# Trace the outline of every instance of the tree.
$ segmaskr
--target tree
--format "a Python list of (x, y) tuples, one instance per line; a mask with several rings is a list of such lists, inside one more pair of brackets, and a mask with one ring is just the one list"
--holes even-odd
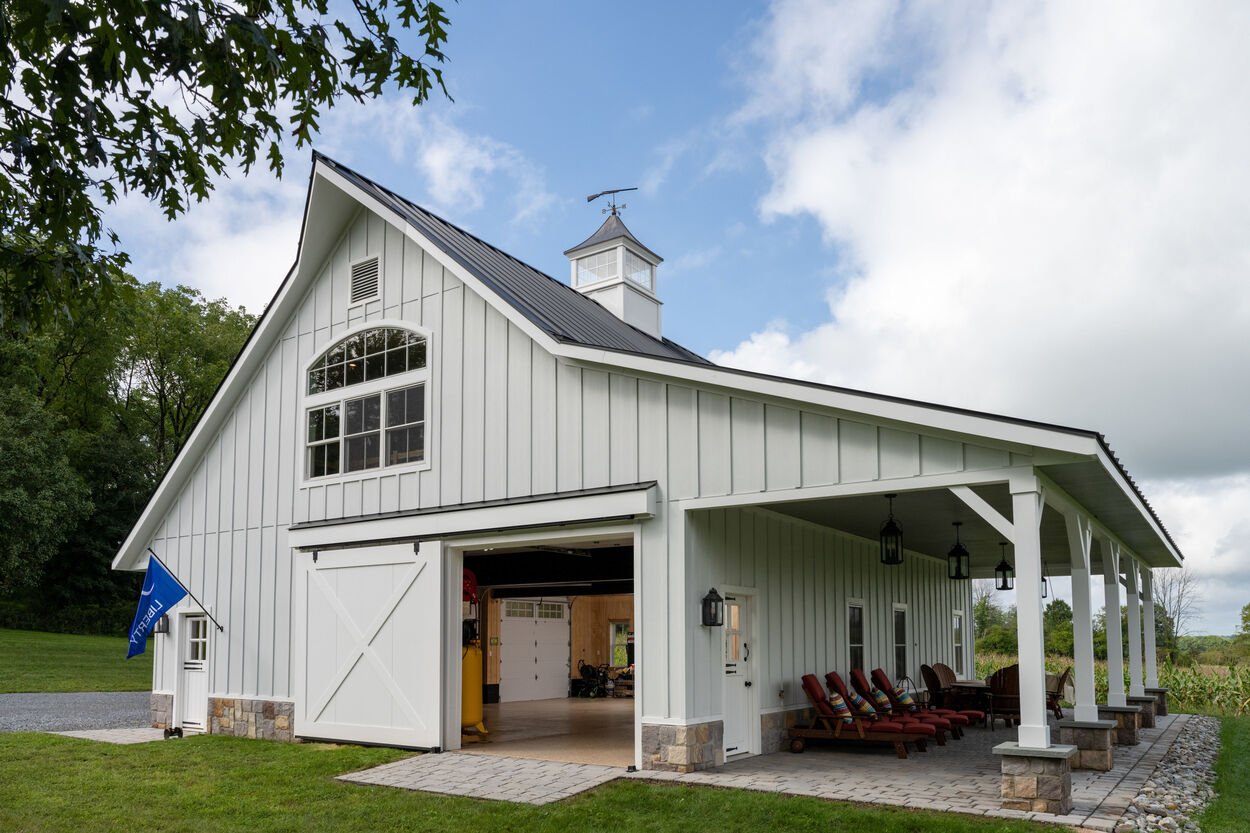
[[(76, 313), (84, 300), (108, 292), (128, 259), (117, 236), (103, 226), (102, 207), (133, 191), (157, 203), (171, 220), (211, 194), (215, 180), (236, 165), (249, 172), (261, 157), (278, 176), (283, 170), (282, 140), (292, 136), (299, 148), (311, 142), (321, 114), (346, 96), (358, 102), (376, 97), (391, 83), (411, 94), (414, 105), (426, 101), (436, 86), (446, 94), (441, 68), (449, 21), (441, 5), (429, 0), (351, 0), (342, 18), (329, 12), (326, 0), (153, 0), (11, 0), (0, 5), (0, 184), (0, 329), (27, 330)], [(402, 49), (397, 30), (414, 31), (419, 46), (415, 56)]]
[(1201, 610), (1201, 595), (1194, 575), (1187, 566), (1177, 569), (1155, 570), (1152, 574), (1153, 597), (1157, 604), (1162, 607), (1167, 616), (1171, 629), (1165, 641), (1170, 647), (1170, 658), (1173, 663), (1178, 661), (1177, 637), (1188, 634), (1188, 624)]
[(1074, 655), (1074, 642), (1073, 611), (1066, 601), (1056, 598), (1046, 606), (1043, 616), (1043, 623), (1045, 638), (1045, 646), (1048, 654), (1070, 657)]
[(85, 486), (69, 464), (61, 434), (61, 422), (28, 391), (19, 386), (0, 387), (0, 593), (33, 585), (39, 577), (42, 566), (65, 540), (67, 531), (89, 512), (90, 506)]

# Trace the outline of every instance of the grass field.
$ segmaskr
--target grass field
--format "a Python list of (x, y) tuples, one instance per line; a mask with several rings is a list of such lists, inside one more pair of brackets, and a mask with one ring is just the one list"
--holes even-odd
[(1207, 809), (1200, 823), (1204, 833), (1245, 833), (1250, 830), (1250, 753), (1250, 717), (1222, 718), (1221, 753), (1217, 765), (1217, 799)]
[(0, 693), (35, 692), (139, 691), (151, 689), (152, 663), (150, 650), (130, 660), (126, 660), (127, 642), (119, 637), (83, 636), (0, 629)]
[(395, 750), (316, 744), (294, 745), (211, 736), (133, 746), (116, 746), (45, 735), (0, 735), (0, 830), (8, 832), (113, 830), (210, 831), (328, 831), (438, 830), (488, 832), (665, 831), (733, 833), (737, 831), (870, 831), (876, 833), (1041, 833), (1054, 829), (1024, 822), (992, 821), (969, 816), (859, 806), (754, 792), (619, 781), (562, 803), (540, 807), (430, 795), (390, 788), (353, 785), (334, 781), (333, 776), (397, 759), (406, 754)]

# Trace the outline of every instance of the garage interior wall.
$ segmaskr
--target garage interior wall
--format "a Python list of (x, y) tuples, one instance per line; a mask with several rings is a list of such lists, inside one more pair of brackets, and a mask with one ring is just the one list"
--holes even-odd
[(571, 609), (572, 623), (570, 677), (577, 678), (579, 660), (594, 666), (611, 662), (610, 652), (611, 622), (627, 621), (632, 632), (634, 603), (632, 594), (614, 594), (612, 595), (571, 597)]

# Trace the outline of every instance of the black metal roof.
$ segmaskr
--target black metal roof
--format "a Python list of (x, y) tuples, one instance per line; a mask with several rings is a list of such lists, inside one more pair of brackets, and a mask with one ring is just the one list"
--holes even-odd
[(639, 248), (651, 255), (658, 261), (662, 261), (661, 257), (640, 241), (632, 233), (616, 213), (611, 213), (597, 231), (581, 243), (564, 251), (565, 256), (592, 246), (620, 238), (628, 239)]
[(342, 176), (403, 218), (441, 250), (535, 325), (560, 342), (709, 365), (706, 359), (668, 339), (658, 339), (622, 321), (604, 307), (568, 286), (354, 171), (321, 154), (315, 154), (316, 159)]

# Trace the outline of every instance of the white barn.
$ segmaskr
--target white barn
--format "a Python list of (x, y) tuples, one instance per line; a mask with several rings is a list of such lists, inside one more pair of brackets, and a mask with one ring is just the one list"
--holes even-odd
[[(1100, 434), (718, 367), (663, 337), (655, 276), (660, 260), (612, 214), (597, 233), (569, 251), (572, 286), (547, 276), (326, 157), (316, 155), (296, 261), (210, 406), (116, 557), (115, 569), (143, 570), (150, 546), (225, 625), (220, 634), (185, 600), (156, 639), (152, 703), (154, 725), (283, 739), (307, 737), (450, 751), (462, 745), (462, 570), (474, 569), (484, 596), (485, 693), (495, 721), (507, 723), (510, 705), (566, 696), (579, 659), (600, 660), (633, 631), (633, 705), (625, 729), (638, 768), (696, 769), (781, 748), (787, 725), (808, 706), (798, 679), (858, 665), (919, 681), (920, 663), (943, 662), (972, 677), (971, 582), (948, 579), (946, 555), (959, 520), (976, 577), (990, 577), (1004, 550), (1016, 570), (1022, 689), (1019, 747), (1044, 751), (1053, 745), (1042, 689), (1042, 577), (1073, 575), (1077, 652), (1077, 719), (1095, 720), (1088, 578), (1101, 573), (1116, 602), (1106, 604), (1111, 634), (1128, 634), (1132, 686), (1109, 693), (1112, 707), (1155, 685), (1150, 570), (1179, 565), (1178, 549)], [(576, 612), (607, 596), (626, 602), (608, 637), (578, 649)], [(882, 565), (878, 535), (888, 509), (906, 531), (903, 564)], [(701, 625), (700, 603), (713, 587), (730, 602), (724, 627)], [(1127, 629), (1120, 626), (1121, 584), (1129, 607)]]

